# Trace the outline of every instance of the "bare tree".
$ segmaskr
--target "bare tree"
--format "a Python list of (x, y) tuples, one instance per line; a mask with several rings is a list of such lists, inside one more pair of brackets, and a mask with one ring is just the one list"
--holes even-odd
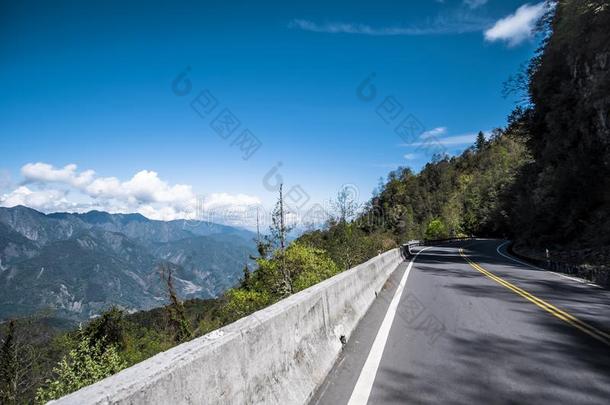
[(352, 220), (355, 216), (359, 208), (357, 201), (356, 201), (352, 192), (348, 187), (343, 187), (337, 194), (336, 200), (332, 201), (331, 204), (336, 214), (336, 222), (344, 223)]
[(170, 301), (170, 305), (166, 307), (168, 312), (170, 325), (175, 334), (174, 338), (177, 343), (183, 342), (193, 337), (193, 332), (189, 321), (186, 315), (183, 303), (182, 303), (178, 297), (173, 284), (172, 269), (170, 265), (162, 264), (161, 269), (162, 278), (165, 280)]
[(252, 255), (249, 257), (253, 260), (260, 258), (267, 258), (269, 254), (273, 244), (269, 237), (265, 236), (261, 237), (260, 229), (259, 214), (259, 210), (257, 206), (257, 216), (256, 229), (257, 229), (255, 242), (257, 247), (258, 257)]
[(279, 191), (279, 197), (272, 215), (272, 224), (270, 229), (271, 237), (271, 243), (276, 246), (278, 246), (278, 251), (276, 252), (280, 259), (280, 270), (282, 274), (282, 278), (281, 295), (288, 295), (292, 293), (292, 281), (289, 269), (287, 268), (285, 258), (286, 242), (288, 233), (291, 231), (291, 227), (286, 224), (285, 215), (283, 196), (283, 186), (281, 183)]

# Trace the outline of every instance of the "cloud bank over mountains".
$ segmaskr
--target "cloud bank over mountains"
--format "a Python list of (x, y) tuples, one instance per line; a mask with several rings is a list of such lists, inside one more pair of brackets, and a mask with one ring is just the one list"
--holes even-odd
[(95, 209), (115, 213), (124, 213), (137, 212), (149, 218), (163, 220), (186, 219), (200, 219), (201, 211), (214, 212), (227, 211), (236, 212), (248, 210), (261, 204), (259, 197), (242, 194), (212, 193), (205, 196), (197, 195), (190, 184), (171, 184), (159, 177), (157, 172), (149, 170), (142, 170), (136, 173), (128, 180), (121, 180), (116, 177), (99, 177), (94, 170), (78, 171), (77, 165), (71, 164), (59, 168), (45, 162), (26, 163), (20, 170), (24, 180), (21, 184), (0, 196), (0, 205), (8, 207), (19, 205), (23, 205), (45, 212), (68, 211), (73, 212), (85, 212)]

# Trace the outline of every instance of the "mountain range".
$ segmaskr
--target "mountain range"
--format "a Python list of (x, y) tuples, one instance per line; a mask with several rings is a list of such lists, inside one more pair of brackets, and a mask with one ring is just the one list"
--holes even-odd
[(50, 312), (56, 317), (75, 320), (83, 320), (93, 317), (114, 304), (130, 312), (165, 305), (168, 301), (166, 284), (162, 278), (160, 268), (171, 269), (176, 292), (182, 299), (215, 297), (239, 281), (244, 266), (255, 252), (254, 234), (248, 230), (202, 221), (163, 221), (151, 220), (139, 214), (114, 214), (98, 211), (83, 213), (61, 213), (45, 214), (23, 206), (9, 208), (0, 207), (0, 320)]

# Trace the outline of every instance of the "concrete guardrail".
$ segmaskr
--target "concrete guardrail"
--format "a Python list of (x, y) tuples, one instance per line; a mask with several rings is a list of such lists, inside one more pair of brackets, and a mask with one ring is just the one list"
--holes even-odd
[(156, 355), (117, 374), (51, 403), (56, 405), (123, 404), (304, 404), (309, 400), (331, 369), (342, 348), (342, 341), (348, 339), (362, 317), (366, 312), (390, 275), (403, 259), (403, 250), (397, 248), (383, 254), (220, 329)]

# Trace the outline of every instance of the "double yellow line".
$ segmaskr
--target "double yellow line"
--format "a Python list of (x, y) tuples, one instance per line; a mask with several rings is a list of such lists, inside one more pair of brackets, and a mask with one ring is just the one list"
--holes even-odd
[(594, 338), (610, 346), (610, 335), (582, 321), (570, 314), (535, 296), (486, 270), (466, 256), (462, 248), (459, 249), (460, 255), (476, 270), (510, 290), (526, 299), (542, 309), (546, 311), (565, 322)]

